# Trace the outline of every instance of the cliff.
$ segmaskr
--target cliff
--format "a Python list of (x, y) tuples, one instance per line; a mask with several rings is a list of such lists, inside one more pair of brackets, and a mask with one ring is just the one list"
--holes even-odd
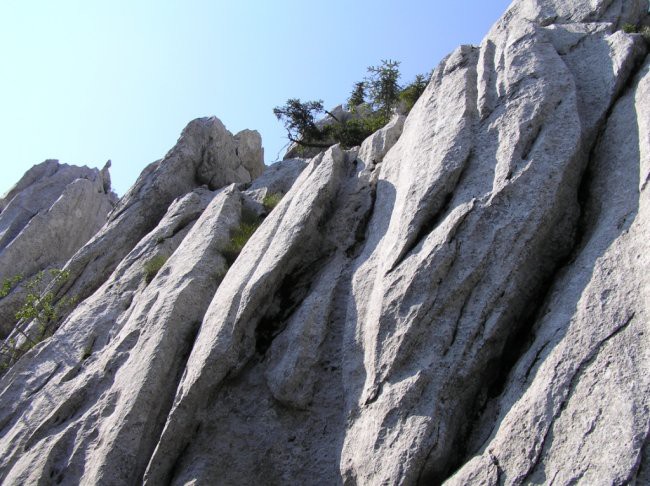
[[(650, 255), (646, 249), (650, 234), (650, 65), (647, 41), (641, 34), (624, 32), (622, 26), (648, 24), (647, 0), (516, 0), (478, 46), (461, 46), (442, 61), (408, 117), (398, 116), (354, 150), (332, 147), (308, 160), (289, 159), (264, 170), (260, 135), (249, 130), (233, 136), (216, 118), (194, 120), (165, 158), (148, 166), (99, 231), (66, 262), (67, 280), (50, 284), (49, 291), (59, 299), (78, 298), (78, 305), (51, 326), (52, 334), (12, 362), (0, 380), (0, 477), (4, 484), (630, 484), (650, 484), (648, 437), (650, 429)], [(35, 325), (25, 323), (15, 342)]]

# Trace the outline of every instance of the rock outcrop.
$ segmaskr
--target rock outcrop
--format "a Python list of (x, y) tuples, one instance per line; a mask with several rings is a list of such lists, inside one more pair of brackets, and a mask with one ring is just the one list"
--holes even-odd
[(187, 125), (177, 143), (162, 159), (151, 164), (144, 170), (134, 185), (120, 201), (106, 223), (90, 242), (78, 251), (65, 266), (71, 277), (57, 292), (61, 296), (74, 296), (82, 299), (92, 294), (111, 274), (122, 260), (138, 243), (142, 238), (156, 227), (174, 200), (187, 194), (197, 187), (205, 186), (213, 190), (234, 183), (249, 183), (264, 171), (263, 152), (259, 132), (245, 130), (233, 136), (216, 117), (196, 119)]
[(31, 168), (0, 202), (0, 283), (21, 277), (12, 292), (0, 299), (0, 336), (6, 337), (15, 321), (14, 315), (25, 293), (24, 284), (37, 273), (46, 269), (60, 267), (105, 224), (109, 213), (117, 202), (117, 197), (111, 190), (108, 170), (110, 163), (102, 170), (70, 166), (51, 159)]
[[(307, 161), (287, 160), (262, 172), (259, 137), (249, 131), (232, 137), (215, 118), (192, 121), (168, 156), (147, 168), (96, 236), (69, 260), (70, 281), (56, 290), (59, 296), (81, 295), (82, 301), (51, 337), (27, 352), (0, 378), (0, 479), (7, 484), (575, 484), (649, 483), (650, 381), (650, 279), (648, 183), (650, 176), (650, 61), (644, 36), (622, 32), (622, 25), (648, 22), (647, 0), (516, 0), (479, 46), (461, 46), (440, 63), (408, 117), (398, 116), (352, 151), (335, 146)], [(235, 235), (259, 225), (239, 254), (233, 256)], [(285, 194), (275, 208), (260, 209), (269, 194)]]

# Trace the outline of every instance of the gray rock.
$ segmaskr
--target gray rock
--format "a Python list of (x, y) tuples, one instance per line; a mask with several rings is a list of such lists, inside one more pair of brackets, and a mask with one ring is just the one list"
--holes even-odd
[[(79, 305), (58, 331), (55, 338), (43, 342), (15, 364), (3, 378), (5, 385), (0, 393), (0, 424), (16, 423), (14, 433), (0, 438), (3, 464), (12, 464), (12, 471), (2, 473), (4, 483), (31, 482), (47, 477), (64, 484), (133, 484), (142, 475), (147, 458), (155, 444), (202, 316), (226, 269), (220, 250), (228, 244), (230, 228), (238, 222), (240, 204), (238, 191), (232, 187), (223, 190), (213, 199), (214, 193), (199, 189), (174, 202), (155, 230), (143, 238), (96, 293)], [(72, 434), (84, 450), (98, 438), (101, 445), (93, 448), (92, 457), (66, 450)], [(165, 261), (154, 276), (149, 275), (146, 263), (160, 257)], [(59, 435), (59, 423), (65, 423), (65, 431)], [(59, 438), (41, 441), (52, 434)], [(29, 373), (30, 379), (25, 382), (23, 373)], [(22, 464), (30, 464), (29, 469), (22, 469)], [(24, 406), (33, 403), (35, 408)]]
[[(175, 461), (195, 433), (198, 419), (208, 404), (208, 399), (227, 375), (235, 373), (254, 355), (256, 347), (257, 327), (266, 315), (285, 311), (273, 299), (286, 279), (315, 257), (321, 243), (318, 239), (318, 225), (338, 188), (345, 158), (339, 148), (334, 147), (325, 154), (318, 156), (300, 176), (291, 190), (253, 236), (226, 275), (204, 317), (202, 326), (159, 443), (148, 467), (145, 483), (156, 484), (169, 480)], [(274, 322), (268, 322), (266, 326), (273, 326)]]
[[(649, 69), (645, 42), (619, 30), (620, 24), (646, 21), (646, 0), (517, 0), (478, 47), (461, 46), (442, 61), (408, 118), (398, 117), (356, 149), (345, 152), (335, 145), (306, 163), (290, 160), (265, 172), (249, 186), (248, 157), (210, 139), (210, 133), (224, 133), (214, 121), (193, 122), (165, 160), (148, 168), (104, 229), (68, 263), (75, 280), (66, 295), (88, 285), (90, 293), (51, 338), (31, 349), (0, 380), (0, 480), (8, 484), (59, 482), (63, 484), (446, 484), (619, 484), (647, 482), (650, 396), (648, 329), (648, 182), (650, 178)], [(246, 209), (280, 187), (287, 192), (235, 257), (229, 241), (243, 228)], [(238, 159), (223, 172), (241, 176), (240, 192), (233, 185), (214, 194), (205, 188), (191, 192), (199, 176), (208, 183), (218, 180), (217, 162), (234, 154)], [(146, 267), (157, 256), (170, 256), (154, 276)], [(249, 135), (238, 137), (243, 154), (258, 153), (248, 145)], [(232, 255), (226, 276), (223, 254)], [(133, 248), (122, 254), (110, 244)]]
[(648, 324), (649, 320), (650, 284), (647, 277), (650, 265), (645, 243), (650, 236), (650, 206), (646, 187), (650, 171), (650, 112), (647, 101), (650, 94), (650, 62), (646, 61), (634, 88), (617, 102), (594, 152), (589, 171), (582, 243), (573, 260), (551, 289), (534, 330), (534, 340), (508, 378), (505, 390), (479, 422), (474, 433), (474, 447), (481, 451), (449, 480), (448, 484), (465, 484), (491, 464), (494, 471), (482, 484), (543, 484), (547, 483), (624, 484), (633, 481), (642, 463), (644, 471), (650, 466), (643, 454), (650, 426), (650, 396)]
[(257, 198), (276, 193), (285, 194), (289, 191), (298, 177), (307, 166), (306, 159), (287, 159), (268, 166), (262, 175), (256, 179), (250, 184), (245, 192), (253, 197)]
[[(401, 138), (384, 159), (368, 241), (353, 282), (354, 299), (347, 316), (356, 316), (348, 348), (362, 350), (348, 356), (349, 423), (340, 464), (345, 481), (364, 483), (414, 483), (418, 481), (441, 482), (463, 458), (463, 445), (477, 409), (494, 387), (510, 346), (526, 330), (550, 279), (573, 249), (579, 211), (577, 189), (599, 126), (645, 52), (641, 43), (619, 32), (594, 34), (577, 44), (585, 60), (596, 57), (602, 62), (583, 62), (557, 47), (556, 29), (514, 19), (513, 12), (535, 2), (518, 2), (493, 29), (479, 49), (460, 47), (438, 67), (427, 90), (407, 120)], [(583, 32), (586, 26), (556, 27)]]
[(186, 194), (203, 184), (208, 184), (212, 190), (233, 183), (246, 183), (263, 171), (261, 140), (257, 132), (245, 131), (234, 137), (216, 117), (196, 119), (188, 124), (177, 143), (162, 159), (149, 165), (142, 173), (134, 185), (124, 196), (109, 217), (108, 221), (88, 244), (79, 250), (66, 265), (66, 270), (70, 271), (70, 279), (62, 288), (56, 289), (59, 296), (75, 296), (82, 299), (92, 294), (108, 277), (122, 260), (146, 234), (153, 230), (166, 212), (173, 200)]
[[(324, 484), (340, 481), (336, 463), (340, 451), (338, 442), (342, 424), (340, 344), (343, 328), (333, 330), (330, 318), (338, 312), (338, 326), (344, 316), (345, 300), (349, 290), (350, 258), (357, 253), (373, 203), (374, 184), (366, 164), (353, 152), (345, 153), (335, 146), (312, 160), (283, 199), (253, 236), (227, 274), (207, 313), (159, 444), (148, 467), (144, 483), (157, 484), (171, 480), (171, 467), (176, 464), (175, 482), (197, 481), (209, 482), (224, 470), (222, 480), (225, 484), (292, 482), (310, 484), (317, 476)], [(401, 125), (398, 119), (365, 142), (358, 152), (379, 164)], [(282, 413), (286, 406), (301, 409), (301, 413)], [(240, 376), (233, 385), (224, 386), (230, 376)], [(238, 450), (250, 451), (244, 457), (239, 457)]]
[(283, 161), (277, 162), (267, 167), (264, 173), (251, 184), (241, 185), (248, 188), (242, 191), (243, 199), (244, 211), (263, 217), (267, 215), (275, 201), (281, 199), (290, 189), (298, 177), (307, 165), (304, 159), (288, 159)]
[(236, 153), (242, 165), (249, 173), (251, 181), (256, 179), (264, 173), (266, 168), (264, 164), (264, 160), (261, 135), (256, 131), (252, 130), (243, 130), (235, 135), (235, 139), (237, 143)]
[(233, 182), (248, 182), (262, 174), (264, 170), (263, 153), (261, 145), (261, 137), (257, 131), (245, 130), (233, 136), (217, 118), (213, 117), (208, 119), (196, 120), (186, 128), (182, 137), (187, 139), (186, 143), (191, 146), (195, 153), (188, 156), (193, 157), (197, 156), (196, 150), (199, 149), (200, 155), (199, 163), (196, 167), (196, 177), (199, 182), (209, 185), (211, 189), (216, 189)]
[(243, 210), (249, 214), (254, 214), (260, 217), (265, 217), (273, 207), (290, 189), (298, 177), (307, 165), (305, 159), (288, 159), (283, 161), (277, 162), (267, 167), (264, 173), (251, 184), (244, 184), (240, 186), (242, 189), (247, 188), (242, 191), (243, 198), (242, 202), (243, 206)]
[(102, 171), (85, 167), (70, 166), (50, 160), (31, 168), (2, 201), (4, 209), (0, 215), (0, 282), (19, 276), (24, 280), (10, 294), (0, 300), (0, 336), (5, 337), (10, 331), (15, 321), (14, 315), (25, 296), (25, 283), (40, 271), (61, 266), (105, 224), (108, 214), (116, 203), (116, 196), (111, 192), (108, 166)]
[(0, 250), (4, 250), (24, 228), (31, 219), (38, 215), (46, 213), (61, 196), (69, 185), (79, 179), (83, 179), (98, 185), (97, 192), (104, 195), (96, 197), (100, 200), (112, 201), (112, 196), (110, 190), (104, 190), (102, 179), (98, 170), (61, 164), (55, 160), (47, 160), (29, 170), (21, 179), (5, 196), (2, 200), (2, 209), (0, 221)]

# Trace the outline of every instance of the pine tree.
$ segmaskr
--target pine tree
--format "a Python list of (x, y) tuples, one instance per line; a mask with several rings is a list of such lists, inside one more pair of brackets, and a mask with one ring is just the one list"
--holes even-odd
[(393, 108), (398, 101), (401, 88), (398, 83), (400, 75), (399, 70), (400, 61), (386, 60), (382, 60), (380, 66), (372, 66), (367, 69), (370, 75), (367, 79), (367, 85), (369, 89), (373, 105), (381, 115), (387, 119), (390, 117)]
[(366, 83), (362, 81), (355, 83), (354, 88), (348, 101), (348, 106), (352, 109), (364, 103), (365, 103), (366, 87)]
[(329, 145), (316, 143), (324, 138), (324, 132), (320, 130), (316, 124), (315, 116), (320, 113), (324, 112), (323, 104), (323, 100), (302, 102), (298, 99), (289, 99), (285, 105), (281, 107), (275, 107), (273, 111), (277, 119), (283, 122), (288, 133), (288, 137), (290, 141), (306, 146), (319, 147)]
[(407, 112), (408, 110), (409, 112), (415, 103), (423, 93), (428, 83), (427, 78), (422, 74), (417, 74), (413, 82), (407, 85), (402, 91), (399, 96), (400, 100), (401, 100), (405, 103)]

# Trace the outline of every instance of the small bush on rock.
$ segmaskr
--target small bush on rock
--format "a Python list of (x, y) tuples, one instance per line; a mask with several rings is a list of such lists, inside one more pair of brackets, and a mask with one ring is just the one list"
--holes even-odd
[(413, 82), (407, 85), (400, 93), (399, 97), (400, 101), (404, 102), (407, 113), (412, 109), (414, 105), (424, 91), (427, 85), (427, 78), (422, 74), (417, 74)]
[(288, 99), (284, 106), (273, 108), (274, 114), (278, 120), (282, 121), (286, 128), (289, 140), (304, 146), (311, 147), (327, 147), (327, 144), (321, 143), (324, 137), (323, 133), (316, 124), (316, 115), (324, 112), (323, 104), (323, 100), (302, 102), (296, 98)]
[(281, 193), (271, 193), (264, 196), (262, 203), (266, 210), (269, 212), (275, 208), (280, 202), (284, 195)]
[(167, 257), (163, 255), (157, 255), (145, 263), (144, 267), (145, 273), (145, 279), (146, 283), (150, 283), (162, 267), (167, 261)]
[[(36, 320), (44, 334), (51, 322), (58, 320), (63, 310), (72, 307), (78, 299), (65, 297), (55, 302), (55, 295), (51, 292), (43, 292), (43, 282), (44, 272), (39, 272), (26, 286), (28, 293), (22, 305), (15, 315), (17, 320)], [(60, 284), (64, 283), (69, 279), (70, 273), (67, 271), (56, 269), (51, 269), (50, 273), (53, 278), (53, 284)]]
[(327, 131), (333, 139), (340, 143), (343, 148), (347, 149), (359, 145), (368, 137), (378, 130), (384, 127), (389, 120), (383, 113), (377, 112), (365, 117), (351, 119), (343, 123), (336, 124), (326, 127)]
[(366, 93), (366, 83), (362, 81), (355, 83), (353, 90), (348, 101), (348, 107), (353, 111), (357, 107), (365, 103)]
[(224, 257), (230, 266), (241, 252), (247, 242), (257, 229), (259, 227), (259, 223), (243, 223), (235, 229), (231, 235), (230, 241), (227, 247), (222, 252)]
[(238, 227), (231, 231), (229, 245), (221, 252), (229, 266), (233, 264), (247, 242), (261, 224), (262, 220), (254, 213), (246, 209), (243, 209), (240, 225)]
[(17, 284), (22, 281), (23, 277), (22, 275), (16, 275), (16, 276), (9, 278), (4, 279), (3, 283), (0, 287), (0, 298), (6, 297)]
[[(421, 74), (417, 75), (413, 82), (402, 88), (398, 82), (400, 77), (399, 67), (400, 61), (389, 60), (381, 60), (381, 65), (367, 67), (368, 75), (364, 81), (356, 82), (348, 101), (348, 109), (354, 115), (350, 118), (339, 118), (323, 109), (323, 100), (302, 102), (298, 99), (292, 98), (283, 106), (274, 108), (275, 116), (284, 123), (290, 141), (307, 148), (325, 148), (338, 143), (345, 149), (360, 145), (366, 138), (387, 124), (397, 106), (402, 103), (406, 112), (410, 110), (426, 88), (428, 76)], [(332, 118), (325, 123), (316, 121), (316, 114), (327, 113)], [(295, 152), (300, 154), (300, 149)]]
[(637, 26), (633, 24), (627, 23), (622, 26), (622, 30), (626, 33), (630, 34), (633, 33), (637, 33), (638, 31)]
[[(0, 367), (4, 369), (17, 360), (30, 349), (47, 337), (52, 334), (52, 325), (58, 322), (63, 314), (73, 308), (78, 301), (77, 297), (64, 297), (57, 300), (53, 291), (45, 292), (44, 272), (40, 272), (26, 284), (27, 295), (15, 316), (18, 323), (14, 329), (22, 336), (20, 344), (16, 338), (9, 338), (8, 343), (3, 343), (1, 353), (3, 357)], [(64, 283), (69, 279), (70, 274), (68, 270), (50, 269), (49, 272), (55, 287)], [(20, 320), (26, 324), (34, 323), (36, 332), (27, 332), (21, 328)], [(21, 281), (16, 276), (11, 281)]]
[(622, 26), (622, 30), (628, 34), (641, 34), (645, 41), (650, 48), (650, 26), (646, 25), (638, 25), (627, 23)]

